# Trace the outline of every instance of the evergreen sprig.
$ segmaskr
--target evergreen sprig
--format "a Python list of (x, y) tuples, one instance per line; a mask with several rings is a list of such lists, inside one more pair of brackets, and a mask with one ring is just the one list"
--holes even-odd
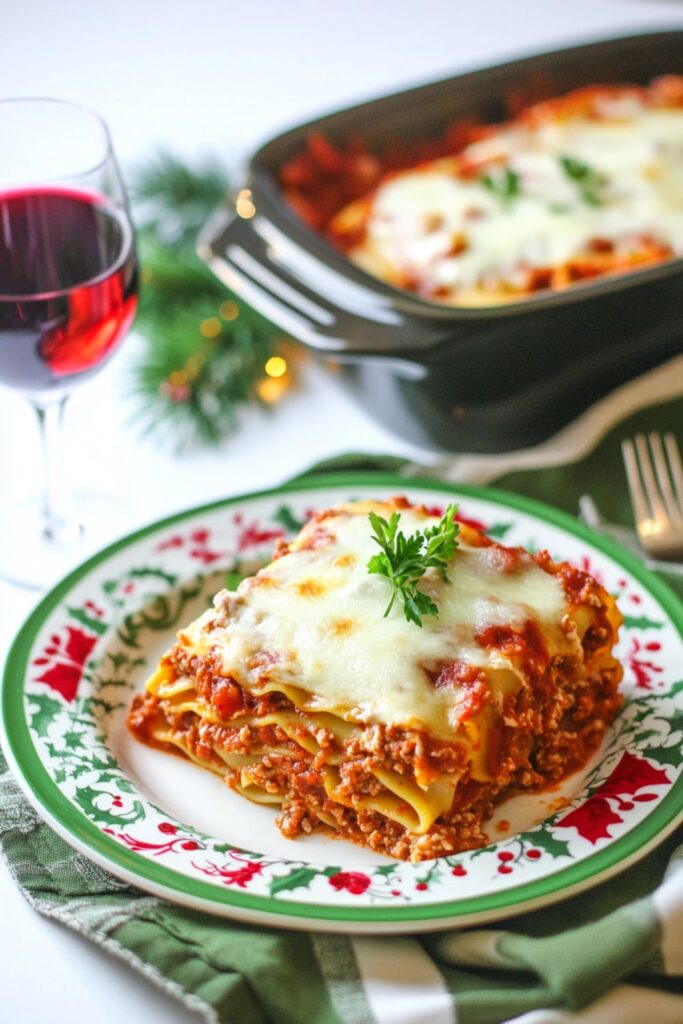
[(141, 294), (136, 326), (143, 339), (143, 348), (134, 369), (133, 388), (141, 408), (137, 418), (146, 433), (152, 433), (178, 450), (200, 443), (216, 443), (235, 428), (237, 411), (242, 403), (259, 399), (255, 387), (262, 378), (265, 361), (275, 352), (278, 329), (228, 291), (201, 262), (195, 251), (197, 233), (230, 190), (230, 178), (213, 158), (194, 168), (163, 152), (140, 168), (133, 178), (131, 192), (137, 228), (141, 273)]

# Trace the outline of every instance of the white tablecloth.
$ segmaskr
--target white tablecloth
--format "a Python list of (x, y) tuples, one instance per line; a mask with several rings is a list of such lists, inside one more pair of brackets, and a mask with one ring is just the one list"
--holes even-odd
[[(271, 133), (314, 114), (397, 88), (522, 53), (658, 25), (683, 26), (683, 8), (679, 4), (617, 0), (430, 0), (417, 4), (412, 0), (292, 0), (288, 4), (272, 0), (118, 1), (115, 5), (82, 0), (5, 0), (0, 35), (0, 96), (53, 95), (81, 102), (99, 110), (108, 119), (124, 170), (162, 145), (189, 157), (213, 151), (234, 162)], [(179, 458), (138, 437), (130, 396), (130, 364), (137, 342), (133, 336), (102, 375), (73, 396), (67, 419), (72, 481), (77, 488), (118, 492), (129, 505), (131, 526), (197, 502), (276, 483), (318, 459), (346, 450), (382, 451), (434, 462), (435, 456), (409, 447), (376, 424), (316, 368), (307, 366), (299, 388), (268, 415), (253, 409), (244, 413), (239, 432), (218, 449)], [(194, 1018), (113, 959), (27, 908), (0, 864), (0, 1017), (18, 1024), (46, 1019), (55, 1024), (81, 1019), (93, 1024), (144, 1019), (147, 1024), (177, 1024)], [(39, 447), (31, 412), (22, 398), (6, 390), (0, 391), (0, 500), (5, 503), (34, 493), (40, 486)], [(603, 404), (539, 453), (524, 454), (517, 462), (559, 459), (585, 445), (598, 428), (647, 396), (683, 391), (683, 360)], [(0, 584), (0, 645), (4, 649), (35, 598), (28, 593)], [(501, 461), (463, 459), (459, 466), (460, 476), (480, 479), (501, 469)]]

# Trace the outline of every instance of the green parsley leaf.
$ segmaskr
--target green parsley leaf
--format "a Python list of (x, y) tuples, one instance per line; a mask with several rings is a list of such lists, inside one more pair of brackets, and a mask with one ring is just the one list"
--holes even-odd
[(559, 163), (566, 176), (576, 184), (583, 201), (589, 205), (596, 206), (601, 205), (603, 200), (600, 194), (608, 182), (608, 178), (602, 173), (577, 159), (567, 156), (559, 156)]
[(391, 597), (383, 616), (389, 615), (397, 596), (401, 598), (406, 619), (421, 627), (423, 615), (438, 617), (438, 608), (435, 602), (416, 586), (430, 567), (436, 569), (443, 581), (448, 582), (447, 570), (448, 562), (453, 556), (458, 543), (459, 526), (455, 520), (457, 506), (450, 505), (436, 525), (408, 536), (399, 531), (400, 514), (394, 511), (388, 521), (374, 512), (368, 513), (373, 532), (373, 539), (381, 549), (379, 553), (372, 556), (367, 563), (368, 573), (386, 576), (392, 587)]
[(503, 206), (507, 206), (514, 198), (518, 198), (521, 194), (520, 181), (519, 175), (508, 167), (506, 167), (494, 174), (487, 173), (482, 175), (479, 180), (484, 187), (500, 200)]

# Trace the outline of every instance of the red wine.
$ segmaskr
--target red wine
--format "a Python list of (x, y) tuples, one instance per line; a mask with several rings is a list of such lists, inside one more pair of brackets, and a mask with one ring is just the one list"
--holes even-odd
[(126, 216), (97, 194), (57, 187), (0, 191), (0, 382), (32, 393), (63, 388), (95, 371), (113, 351), (132, 323), (137, 301), (137, 264), (132, 230)]

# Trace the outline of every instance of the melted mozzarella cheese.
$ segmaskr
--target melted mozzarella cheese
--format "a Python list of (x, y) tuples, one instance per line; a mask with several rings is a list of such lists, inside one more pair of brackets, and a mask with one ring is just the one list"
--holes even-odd
[[(263, 665), (267, 664), (271, 680), (298, 687), (309, 695), (304, 706), (311, 710), (334, 711), (352, 720), (423, 727), (447, 739), (459, 725), (463, 690), (458, 684), (434, 687), (434, 674), (445, 662), (460, 661), (485, 669), (495, 699), (500, 700), (506, 691), (519, 689), (523, 681), (519, 669), (499, 650), (490, 651), (476, 641), (475, 634), (486, 627), (507, 624), (520, 629), (530, 619), (539, 626), (550, 654), (581, 655), (576, 635), (559, 626), (569, 607), (560, 580), (542, 570), (528, 555), (522, 553), (512, 571), (502, 572), (495, 548), (459, 546), (449, 568), (448, 584), (430, 569), (420, 584), (439, 605), (439, 618), (425, 616), (422, 629), (406, 620), (399, 599), (387, 617), (383, 617), (392, 592), (387, 578), (367, 573), (367, 561), (378, 550), (372, 539), (367, 510), (372, 507), (388, 518), (392, 509), (380, 504), (361, 503), (342, 507), (320, 525), (333, 538), (321, 547), (291, 551), (242, 584), (235, 595), (219, 595), (218, 604), (227, 610), (224, 618), (210, 610), (185, 633), (192, 646), (215, 648), (222, 662), (222, 670), (247, 688), (263, 689)], [(407, 533), (439, 522), (416, 511), (402, 511), (400, 529)]]
[[(644, 235), (683, 255), (683, 109), (656, 109), (632, 99), (603, 103), (602, 119), (583, 117), (553, 119), (534, 126), (514, 125), (466, 148), (460, 158), (439, 160), (425, 167), (396, 174), (379, 187), (372, 203), (365, 239), (349, 256), (368, 269), (381, 268), (419, 282), (421, 290), (448, 298), (478, 287), (522, 287), (529, 268), (558, 267), (585, 253), (593, 239), (609, 240), (619, 252), (629, 252)], [(520, 194), (505, 202), (486, 189), (479, 176), (463, 177), (457, 172), (461, 157), (494, 175), (501, 164), (518, 175)], [(596, 206), (585, 201), (576, 182), (563, 170), (562, 157), (571, 157), (604, 177)]]

